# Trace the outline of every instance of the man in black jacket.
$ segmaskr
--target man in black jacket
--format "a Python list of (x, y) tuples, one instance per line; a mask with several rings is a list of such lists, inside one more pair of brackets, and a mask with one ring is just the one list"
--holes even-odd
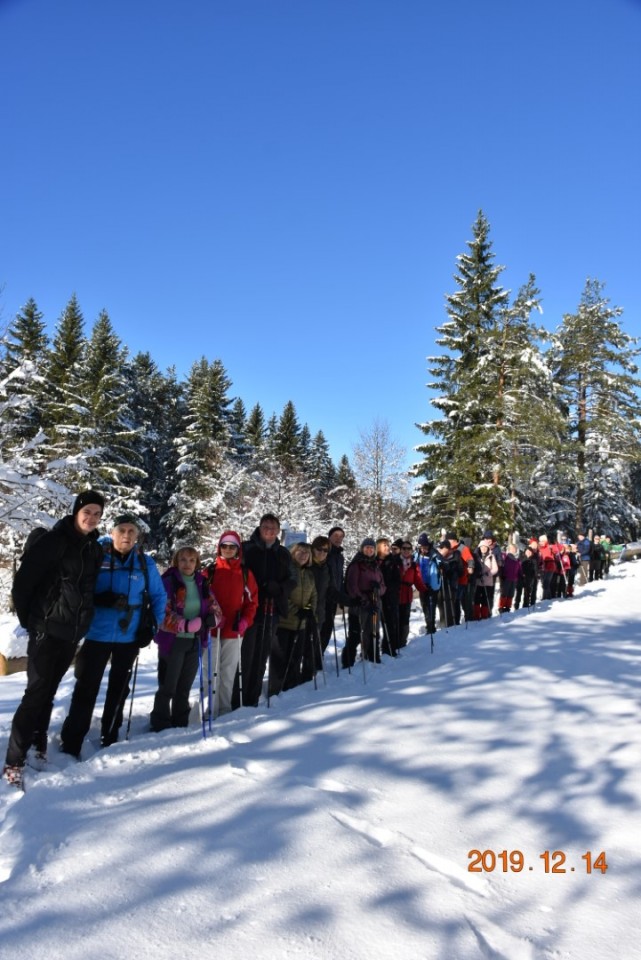
[(19, 622), (29, 633), (28, 648), (27, 687), (13, 719), (3, 775), (7, 782), (18, 787), (22, 786), (22, 774), (28, 751), (33, 746), (41, 763), (46, 760), (47, 736), (55, 693), (74, 656), (78, 643), (84, 636), (93, 616), (95, 583), (102, 560), (102, 548), (98, 545), (96, 532), (104, 507), (104, 498), (97, 491), (89, 490), (77, 495), (72, 514), (64, 517), (27, 549), (14, 579), (12, 596)]
[[(253, 624), (245, 633), (241, 650), (242, 682), (242, 705), (258, 706), (267, 661), (280, 616), (286, 616), (288, 608), (288, 597), (296, 583), (291, 563), (291, 554), (279, 542), (280, 520), (269, 512), (262, 517), (258, 526), (248, 541), (242, 547), (244, 565), (253, 572), (258, 586), (259, 604)], [(233, 708), (240, 706), (240, 690), (237, 682), (232, 700)]]

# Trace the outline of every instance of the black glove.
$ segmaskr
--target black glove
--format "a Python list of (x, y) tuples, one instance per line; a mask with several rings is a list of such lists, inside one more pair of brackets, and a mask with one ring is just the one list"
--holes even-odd
[(215, 613), (210, 613), (203, 619), (203, 626), (208, 630), (212, 629), (212, 628), (216, 627), (217, 619)]
[(148, 638), (144, 638), (144, 636), (142, 640), (137, 637), (137, 644), (140, 649), (142, 649), (150, 645), (152, 640), (152, 636), (148, 636)]
[(301, 622), (307, 622), (312, 620), (313, 614), (312, 610), (308, 608), (299, 608), (297, 612), (297, 616)]
[(280, 594), (280, 584), (276, 581), (268, 581), (265, 586), (265, 595), (270, 598), (277, 598)]
[(117, 594), (112, 591), (105, 591), (94, 596), (94, 606), (114, 609), (120, 611), (126, 610), (128, 606), (128, 601), (126, 596), (122, 594)]

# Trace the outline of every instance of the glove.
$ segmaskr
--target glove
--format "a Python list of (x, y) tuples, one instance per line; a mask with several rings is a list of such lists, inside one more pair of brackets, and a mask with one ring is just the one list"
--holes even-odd
[(202, 626), (202, 621), (200, 617), (195, 617), (187, 622), (186, 627), (186, 632), (193, 633), (199, 632)]
[(243, 636), (248, 628), (248, 623), (245, 618), (241, 618), (238, 624), (238, 631), (239, 636)]
[(311, 619), (312, 615), (312, 611), (308, 608), (299, 608), (297, 611), (297, 616), (301, 622), (307, 622)]
[(94, 596), (94, 606), (98, 607), (116, 609), (114, 610), (122, 611), (126, 609), (128, 605), (126, 596), (122, 594), (117, 594), (110, 590), (99, 593)]
[(213, 612), (209, 612), (203, 621), (204, 625), (208, 630), (216, 627), (217, 626), (222, 626), (222, 621), (218, 625), (216, 616)]
[(265, 587), (265, 593), (267, 597), (271, 598), (275, 598), (279, 596), (280, 592), (280, 586), (277, 581), (268, 581)]

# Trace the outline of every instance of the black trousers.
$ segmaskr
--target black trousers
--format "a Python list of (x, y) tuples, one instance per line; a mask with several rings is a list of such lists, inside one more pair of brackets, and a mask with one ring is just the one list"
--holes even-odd
[(14, 715), (5, 763), (12, 766), (23, 766), (30, 746), (45, 754), (47, 747), (48, 731), (55, 695), (61, 680), (71, 664), (77, 646), (75, 642), (67, 641), (45, 634), (30, 634), (28, 643), (27, 686), (21, 702)]
[[(278, 615), (265, 615), (261, 609), (258, 617), (244, 635), (241, 651), (241, 658), (243, 693), (243, 705), (257, 707), (260, 699), (267, 661), (269, 657), (278, 622)], [(237, 709), (240, 705), (240, 699), (239, 678), (237, 676), (232, 697), (232, 709)]]
[(61, 730), (62, 750), (79, 757), (83, 741), (90, 728), (92, 716), (106, 666), (111, 658), (106, 697), (101, 722), (101, 744), (106, 747), (117, 741), (123, 718), (124, 706), (130, 691), (129, 682), (133, 666), (139, 651), (138, 643), (110, 643), (86, 639), (79, 653), (75, 669), (76, 683), (72, 696), (69, 712)]
[(198, 645), (201, 639), (194, 637), (176, 637), (167, 657), (159, 656), (158, 665), (158, 689), (155, 696), (153, 709), (150, 715), (151, 729), (157, 732), (172, 727), (188, 727), (190, 711), (190, 692), (199, 667), (199, 656)]

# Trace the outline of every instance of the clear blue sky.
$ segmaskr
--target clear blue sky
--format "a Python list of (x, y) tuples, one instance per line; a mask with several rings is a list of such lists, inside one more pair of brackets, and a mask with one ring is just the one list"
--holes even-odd
[(544, 323), (552, 329), (577, 306), (587, 276), (602, 280), (613, 303), (624, 307), (624, 329), (641, 335), (640, 251), (641, 217), (641, 3), (634, 0), (457, 0), (111, 0), (107, 4), (80, 0), (0, 0), (0, 305), (5, 325), (30, 296), (35, 298), (52, 330), (72, 292), (77, 294), (89, 330), (102, 307), (131, 351), (149, 350), (162, 369), (174, 363), (182, 376), (200, 355), (221, 359), (249, 410), (258, 400), (268, 416), (291, 398), (313, 433), (322, 428), (337, 459), (377, 417), (387, 419), (398, 441), (410, 448), (422, 440), (413, 423), (430, 417), (426, 356), (434, 352), (434, 328), (445, 320), (444, 301), (479, 207), (489, 218), (497, 263), (507, 265), (502, 284), (515, 291), (533, 271), (543, 294)]

